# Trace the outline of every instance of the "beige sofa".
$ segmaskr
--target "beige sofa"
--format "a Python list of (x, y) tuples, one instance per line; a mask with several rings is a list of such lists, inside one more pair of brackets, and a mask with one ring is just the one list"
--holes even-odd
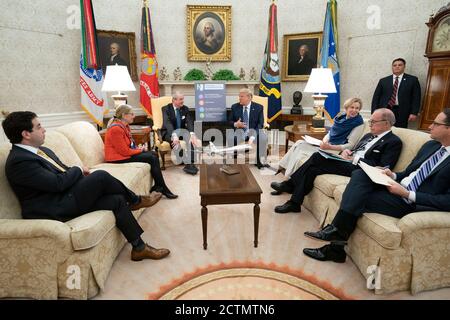
[[(62, 298), (85, 299), (95, 296), (104, 286), (113, 262), (127, 241), (115, 226), (115, 218), (111, 211), (95, 211), (64, 223), (51, 220), (30, 220), (22, 219), (20, 206), (5, 177), (4, 167), (11, 145), (5, 143), (0, 145), (0, 282), (0, 297), (26, 297), (40, 299), (51, 299)], [(83, 165), (93, 168), (105, 170), (122, 181), (125, 185), (138, 194), (148, 194), (152, 180), (148, 164), (141, 163), (111, 164), (104, 163), (103, 142), (94, 126), (87, 122), (75, 122), (47, 131), (45, 145), (53, 150), (66, 165)], [(136, 219), (142, 213), (142, 209), (134, 212)]]
[[(375, 293), (382, 294), (405, 290), (410, 290), (412, 294), (427, 290), (450, 286), (450, 212), (417, 212), (398, 219), (375, 213), (366, 213), (359, 219), (356, 229), (348, 241), (347, 252), (365, 278), (377, 278), (375, 286)], [(334, 175), (321, 175), (315, 181), (313, 191), (306, 197), (303, 205), (311, 211), (321, 226), (331, 223), (339, 207), (345, 187), (350, 178)], [(393, 171), (398, 172), (406, 168), (422, 145), (430, 139), (428, 134), (421, 132), (407, 129), (393, 128), (393, 132), (400, 137), (403, 143), (402, 153)], [(366, 123), (365, 133), (369, 130)]]

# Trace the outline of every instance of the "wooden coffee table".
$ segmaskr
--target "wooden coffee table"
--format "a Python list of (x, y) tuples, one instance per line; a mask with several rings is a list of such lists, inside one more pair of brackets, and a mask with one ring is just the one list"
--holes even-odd
[(253, 216), (254, 214), (254, 247), (258, 247), (258, 234), (261, 197), (262, 191), (247, 165), (230, 165), (239, 170), (239, 174), (228, 175), (220, 171), (222, 165), (218, 164), (202, 164), (200, 167), (200, 182), (201, 212), (203, 236), (203, 249), (207, 250), (207, 235), (208, 205), (231, 204), (254, 203)]

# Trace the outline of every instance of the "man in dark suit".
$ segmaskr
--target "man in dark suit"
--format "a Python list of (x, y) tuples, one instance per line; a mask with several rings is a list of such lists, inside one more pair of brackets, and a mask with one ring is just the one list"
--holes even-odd
[(387, 187), (373, 183), (363, 170), (353, 172), (351, 179), (344, 192), (340, 207), (332, 223), (317, 232), (304, 232), (307, 236), (324, 241), (332, 241), (329, 245), (316, 249), (305, 248), (303, 252), (308, 256), (317, 260), (326, 261), (344, 262), (346, 257), (344, 249), (347, 240), (354, 230), (358, 220), (364, 212), (374, 212), (394, 217), (401, 218), (410, 213), (420, 211), (450, 211), (450, 108), (447, 108), (437, 116), (430, 126), (430, 136), (433, 140), (425, 143), (412, 161), (404, 171), (396, 174), (386, 168), (385, 173), (396, 181)]
[(288, 69), (288, 73), (294, 75), (310, 75), (313, 67), (314, 68), (315, 67), (314, 62), (310, 57), (309, 54), (309, 47), (306, 44), (302, 45), (298, 48), (298, 56), (294, 59), (290, 59), (292, 60)]
[(376, 109), (385, 107), (391, 109), (394, 113), (396, 117), (395, 127), (408, 128), (408, 122), (416, 120), (420, 110), (421, 100), (421, 88), (417, 77), (404, 73), (406, 63), (404, 59), (398, 58), (393, 61), (392, 66), (393, 75), (380, 79), (373, 95), (372, 102), (372, 114)]
[[(161, 133), (163, 140), (169, 142), (173, 150), (178, 151), (176, 154), (177, 158), (181, 162), (180, 156), (182, 155), (185, 166), (183, 170), (187, 173), (194, 175), (198, 173), (198, 168), (194, 165), (195, 155), (195, 147), (201, 146), (201, 141), (197, 139), (194, 133), (194, 122), (189, 112), (189, 108), (184, 105), (184, 95), (176, 91), (172, 98), (172, 103), (162, 108), (163, 122)], [(181, 150), (180, 140), (186, 141), (189, 157)]]
[(356, 145), (352, 150), (345, 149), (341, 154), (341, 158), (347, 162), (326, 158), (318, 152), (314, 153), (291, 177), (290, 179), (281, 183), (272, 182), (271, 187), (277, 191), (274, 195), (283, 192), (292, 192), (291, 199), (281, 206), (274, 207), (276, 213), (300, 212), (300, 208), (305, 196), (313, 189), (314, 180), (318, 175), (327, 174), (334, 174), (346, 176), (351, 176), (352, 172), (358, 169), (358, 162), (362, 161), (372, 166), (394, 167), (399, 157), (402, 147), (402, 143), (400, 139), (391, 132), (391, 127), (395, 121), (393, 113), (388, 109), (383, 108), (377, 110), (373, 113), (369, 122), (371, 132), (365, 135)]
[(256, 139), (257, 155), (257, 161), (256, 165), (259, 169), (266, 166), (260, 159), (266, 157), (267, 149), (267, 135), (263, 132), (264, 124), (264, 115), (263, 106), (252, 101), (253, 95), (250, 89), (246, 88), (240, 89), (239, 98), (239, 103), (233, 104), (231, 107), (231, 113), (229, 119), (229, 124), (234, 130), (234, 135), (227, 134), (227, 145), (232, 146), (236, 145), (240, 142), (244, 141), (251, 145), (253, 145)]
[(88, 168), (75, 166), (67, 168), (51, 150), (42, 146), (45, 139), (45, 130), (41, 125), (35, 113), (24, 111), (10, 113), (5, 119), (2, 124), (5, 134), (13, 145), (6, 162), (5, 167), (6, 176), (21, 205), (23, 219), (51, 219), (65, 222), (89, 212), (99, 210), (112, 210), (116, 219), (116, 225), (133, 247), (130, 258), (134, 261), (146, 259), (160, 259), (166, 257), (170, 252), (166, 249), (156, 249), (144, 243), (141, 237), (142, 229), (130, 211), (153, 205), (154, 201), (150, 196), (138, 196), (128, 189), (118, 180), (105, 171), (99, 170), (90, 174)]

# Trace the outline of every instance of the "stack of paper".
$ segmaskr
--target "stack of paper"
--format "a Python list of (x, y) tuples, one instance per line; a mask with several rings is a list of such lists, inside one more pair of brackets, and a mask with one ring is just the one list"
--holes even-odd
[(371, 166), (361, 161), (360, 160), (359, 165), (370, 178), (373, 182), (379, 184), (388, 186), (392, 185), (393, 182), (396, 182), (391, 178), (383, 173), (383, 169)]

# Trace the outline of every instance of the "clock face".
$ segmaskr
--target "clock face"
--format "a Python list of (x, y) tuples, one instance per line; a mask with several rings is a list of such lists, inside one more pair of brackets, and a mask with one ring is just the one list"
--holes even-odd
[(435, 30), (434, 35), (432, 50), (434, 52), (450, 51), (450, 18), (446, 18), (448, 19), (445, 19), (439, 24)]

